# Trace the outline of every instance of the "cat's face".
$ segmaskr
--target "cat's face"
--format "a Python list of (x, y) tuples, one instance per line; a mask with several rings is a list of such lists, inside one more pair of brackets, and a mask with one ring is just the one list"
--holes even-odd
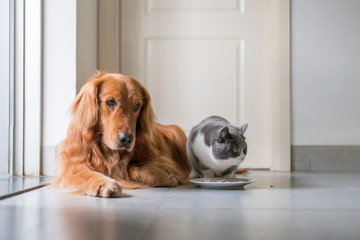
[(245, 129), (246, 131), (247, 124), (237, 128), (231, 128), (225, 127), (220, 130), (218, 134), (218, 138), (213, 143), (212, 150), (214, 155), (216, 159), (221, 160), (225, 160), (231, 158), (240, 158), (242, 162), (247, 154), (247, 146), (244, 135)]

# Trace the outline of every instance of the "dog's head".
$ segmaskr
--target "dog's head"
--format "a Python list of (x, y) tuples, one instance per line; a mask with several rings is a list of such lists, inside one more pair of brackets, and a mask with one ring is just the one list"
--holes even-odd
[(136, 136), (152, 129), (154, 124), (154, 114), (150, 102), (150, 97), (148, 91), (136, 80), (127, 76), (119, 74), (108, 74), (99, 72), (87, 83), (83, 87), (75, 99), (72, 108), (73, 117), (72, 124), (81, 131), (95, 131), (99, 136), (103, 144), (113, 150), (118, 150), (123, 149), (130, 152), (135, 147)]

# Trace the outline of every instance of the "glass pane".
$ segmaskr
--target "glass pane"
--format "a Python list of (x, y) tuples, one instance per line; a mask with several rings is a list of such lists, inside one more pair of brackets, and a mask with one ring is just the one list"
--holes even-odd
[(9, 20), (9, 1), (0, 1), (0, 74), (1, 78), (0, 97), (0, 154), (0, 175), (9, 174), (9, 139), (9, 91), (9, 67), (10, 69), (9, 60), (9, 48), (10, 50), (9, 41), (9, 31), (10, 27)]

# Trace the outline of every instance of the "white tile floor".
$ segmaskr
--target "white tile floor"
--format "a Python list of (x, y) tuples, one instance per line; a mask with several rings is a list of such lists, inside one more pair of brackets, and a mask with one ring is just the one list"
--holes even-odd
[(0, 175), (0, 200), (9, 196), (16, 195), (29, 190), (36, 188), (38, 188), (50, 182), (52, 178), (50, 177), (15, 177)]
[(222, 239), (254, 239), (258, 240), (269, 239), (302, 239), (331, 240), (360, 239), (360, 173), (307, 173), (295, 172), (291, 173), (252, 171), (247, 177), (257, 180), (245, 190), (208, 190), (190, 186), (183, 186), (175, 188), (157, 188), (141, 190), (125, 190), (123, 198), (115, 199), (104, 199), (66, 194), (56, 189), (44, 188), (0, 201), (0, 239), (74, 239), (78, 240), (105, 239), (172, 239)]

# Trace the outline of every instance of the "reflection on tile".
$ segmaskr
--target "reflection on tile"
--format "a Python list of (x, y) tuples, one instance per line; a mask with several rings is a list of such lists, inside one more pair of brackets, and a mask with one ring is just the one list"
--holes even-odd
[(358, 239), (360, 232), (358, 225), (360, 221), (360, 174), (354, 172), (340, 173), (308, 172), (282, 172), (252, 171), (240, 176), (257, 180), (247, 190), (219, 190), (203, 189), (193, 185), (181, 186), (174, 188), (158, 188), (135, 190), (124, 190), (124, 198), (115, 198), (107, 199), (70, 194), (58, 189), (47, 187), (9, 198), (0, 201), (0, 239), (53, 239), (57, 240), (68, 239), (84, 240), (101, 239), (154, 239), (158, 240), (197, 239), (267, 239), (271, 240), (288, 239), (325, 239)]
[(263, 239), (289, 239), (296, 240), (315, 239), (319, 240), (334, 239), (358, 239), (360, 232), (358, 225), (360, 218), (359, 212), (343, 211), (336, 212), (326, 211), (312, 211), (306, 210), (302, 211), (282, 210), (264, 210), (260, 211), (248, 210), (213, 210), (201, 211), (197, 210), (193, 211), (186, 210), (179, 211), (171, 210), (169, 211), (161, 211), (152, 222), (146, 234), (147, 238), (156, 240), (165, 239), (237, 239), (252, 239), (256, 240)]
[(0, 199), (7, 195), (27, 189), (42, 185), (46, 183), (52, 182), (51, 181), (52, 177), (17, 177), (3, 176), (1, 177), (0, 178)]

